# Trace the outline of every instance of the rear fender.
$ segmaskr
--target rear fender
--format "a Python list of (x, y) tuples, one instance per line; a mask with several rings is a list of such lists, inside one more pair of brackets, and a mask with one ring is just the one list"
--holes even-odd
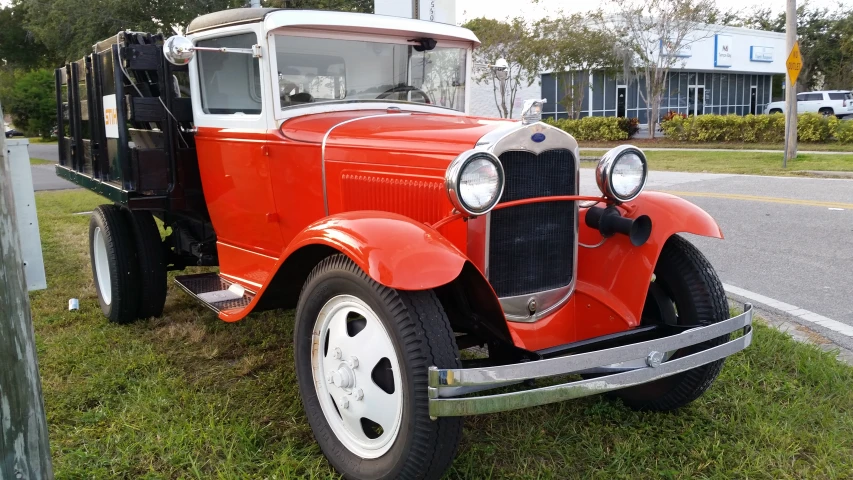
[[(714, 219), (706, 212), (697, 206), (679, 197), (659, 192), (644, 192), (633, 201), (620, 208), (622, 215), (628, 218), (636, 218), (641, 215), (648, 215), (652, 221), (651, 236), (645, 244), (634, 248), (626, 235), (615, 235), (596, 248), (578, 248), (578, 266), (577, 291), (584, 294), (592, 302), (598, 302), (613, 312), (608, 330), (619, 331), (639, 325), (649, 283), (664, 244), (673, 234), (686, 233), (722, 239), (722, 231)], [(601, 241), (600, 232), (585, 225), (586, 209), (581, 209), (579, 221), (579, 239), (582, 244), (593, 245)], [(602, 334), (610, 332), (601, 331), (596, 333)]]

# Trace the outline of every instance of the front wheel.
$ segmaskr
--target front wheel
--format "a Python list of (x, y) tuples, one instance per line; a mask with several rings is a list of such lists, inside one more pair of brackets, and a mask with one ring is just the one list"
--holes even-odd
[(305, 284), (298, 303), (294, 336), (295, 361), (301, 398), (316, 440), (332, 466), (348, 479), (439, 478), (452, 461), (461, 435), (462, 420), (458, 418), (429, 419), (427, 374), (429, 365), (456, 369), (461, 363), (449, 321), (433, 291), (409, 292), (399, 291), (379, 285), (344, 255), (335, 255), (322, 261), (312, 272)]
[[(672, 235), (665, 244), (654, 271), (655, 279), (650, 284), (642, 316), (642, 324), (707, 325), (729, 319), (728, 302), (721, 282), (711, 265), (701, 252), (684, 238)], [(708, 389), (721, 371), (724, 358), (685, 372), (648, 383), (614, 392), (629, 407), (641, 410), (665, 411), (677, 409), (695, 400)], [(666, 353), (665, 361), (683, 357), (722, 344), (729, 340), (729, 334), (683, 349)]]

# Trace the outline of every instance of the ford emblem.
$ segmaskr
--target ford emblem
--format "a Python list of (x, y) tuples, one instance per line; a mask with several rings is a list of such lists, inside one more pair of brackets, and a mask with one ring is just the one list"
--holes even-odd
[(531, 140), (537, 143), (539, 143), (543, 142), (546, 138), (545, 134), (541, 133), (536, 133), (532, 135)]

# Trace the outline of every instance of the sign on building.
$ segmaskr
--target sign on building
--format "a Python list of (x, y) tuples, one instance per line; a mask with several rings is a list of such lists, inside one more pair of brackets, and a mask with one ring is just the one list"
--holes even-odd
[(773, 62), (773, 47), (759, 46), (750, 46), (750, 61), (757, 62)]
[(688, 58), (692, 56), (692, 44), (682, 45), (677, 49), (674, 48), (674, 41), (666, 39), (668, 40), (661, 39), (660, 44), (661, 54), (665, 56), (675, 57), (680, 58)]
[(714, 67), (732, 67), (733, 54), (732, 37), (728, 35), (720, 35), (718, 33), (715, 37), (715, 52)]

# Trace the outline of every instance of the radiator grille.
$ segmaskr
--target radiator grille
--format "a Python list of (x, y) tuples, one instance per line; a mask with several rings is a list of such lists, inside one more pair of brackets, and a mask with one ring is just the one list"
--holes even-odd
[[(539, 202), (491, 212), (488, 279), (500, 298), (528, 294), (562, 287), (571, 283), (574, 269), (575, 231), (575, 202)], [(555, 149), (536, 154), (529, 152), (509, 151), (499, 155), (506, 174), (506, 186), (500, 203), (529, 198), (576, 194), (575, 160), (571, 152), (565, 149)]]

